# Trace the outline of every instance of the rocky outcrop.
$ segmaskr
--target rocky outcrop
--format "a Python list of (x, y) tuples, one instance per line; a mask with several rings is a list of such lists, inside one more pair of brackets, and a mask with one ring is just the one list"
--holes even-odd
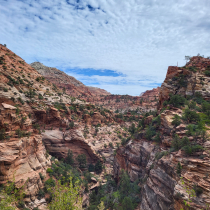
[(99, 158), (99, 157), (85, 139), (81, 131), (79, 130), (71, 129), (65, 132), (64, 132), (57, 130), (47, 130), (42, 134), (43, 136), (42, 138), (45, 145), (50, 154), (57, 157), (61, 159), (66, 157), (69, 149), (72, 151), (75, 157), (80, 154), (85, 154), (88, 163), (95, 163)]
[[(142, 189), (140, 194), (141, 196), (141, 202), (138, 209), (141, 210), (169, 210), (167, 209), (176, 210), (184, 209), (186, 208), (181, 199), (189, 199), (189, 194), (186, 189), (187, 185), (191, 190), (195, 185), (203, 188), (203, 194), (192, 198), (192, 202), (190, 204), (191, 208), (196, 210), (204, 208), (209, 202), (209, 189), (210, 181), (208, 177), (208, 172), (210, 169), (209, 160), (210, 162), (209, 154), (205, 153), (206, 158), (203, 160), (196, 158), (185, 157), (180, 153), (175, 153), (163, 155), (159, 160), (155, 157), (161, 152), (159, 148), (152, 143), (142, 139), (141, 141), (133, 140), (128, 143), (125, 147), (120, 147), (117, 151), (114, 161), (114, 175), (117, 180), (120, 175), (120, 171), (123, 169), (127, 171), (130, 177), (131, 181), (141, 180), (141, 185)], [(177, 163), (180, 162), (183, 168), (181, 176), (183, 177), (184, 185), (177, 175), (176, 171)]]
[(105, 95), (110, 95), (112, 94), (107, 91), (106, 90), (95, 87), (87, 86), (89, 90), (92, 94), (93, 95), (98, 95), (96, 96), (104, 95), (107, 96)]
[(159, 210), (174, 209), (173, 206), (174, 202), (173, 195), (176, 182), (174, 178), (175, 177), (174, 173), (173, 168), (168, 160), (162, 160), (162, 159), (157, 162), (155, 159), (155, 154), (159, 151), (154, 144), (143, 141), (131, 141), (124, 147), (120, 147), (115, 157), (114, 168), (114, 174), (116, 178), (118, 178), (122, 169), (126, 170), (130, 177), (131, 181), (135, 181), (140, 178), (142, 185), (141, 199), (140, 210), (150, 210), (157, 209)]
[(50, 160), (46, 156), (46, 151), (44, 146), (42, 143), (42, 135), (35, 135), (35, 136), (20, 138), (22, 139), (12, 139), (8, 141), (0, 143), (0, 183), (5, 183), (9, 180), (15, 182), (17, 188), (24, 186), (24, 191), (26, 195), (24, 200), (29, 204), (34, 205), (33, 203), (36, 199), (39, 190), (43, 188), (44, 186), (40, 177), (39, 172), (46, 176), (46, 170), (51, 164)]
[(182, 67), (169, 66), (168, 69), (165, 80), (162, 84), (160, 89), (159, 102), (158, 108), (162, 108), (163, 104), (163, 102), (169, 98), (169, 94), (173, 95), (178, 94), (184, 96), (189, 96), (193, 95), (197, 92), (201, 93), (202, 95), (205, 99), (209, 99), (210, 97), (210, 91), (209, 87), (210, 77), (205, 75), (204, 73), (209, 70), (210, 63), (210, 59), (205, 58), (196, 56), (196, 57), (191, 58), (190, 62), (188, 62), (186, 66)]
[(140, 94), (140, 96), (144, 98), (149, 98), (147, 97), (152, 98), (157, 98), (159, 96), (160, 88), (161, 87), (156, 87), (158, 88), (153, 88), (152, 90), (148, 90)]
[(39, 62), (30, 63), (32, 64), (30, 65), (35, 69), (42, 75), (57, 86), (58, 87), (64, 90), (65, 88), (65, 92), (70, 95), (76, 97), (81, 96), (79, 95), (90, 96), (105, 95), (109, 95), (110, 93), (102, 89), (98, 88), (85, 86), (83, 83), (77, 80), (73, 77), (68, 75), (62, 71), (59, 70), (55, 68), (49, 67), (46, 66)]

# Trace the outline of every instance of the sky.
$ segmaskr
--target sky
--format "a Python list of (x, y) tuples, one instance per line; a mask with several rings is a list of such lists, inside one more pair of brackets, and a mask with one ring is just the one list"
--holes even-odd
[(161, 85), (165, 78), (168, 66), (172, 66), (177, 65), (182, 67), (185, 63), (185, 55), (193, 56), (199, 54), (210, 57), (210, 0), (153, 0), (0, 0), (0, 43), (4, 44), (28, 63), (38, 61), (47, 66), (55, 67), (78, 79), (86, 85), (102, 88), (114, 94), (121, 94), (138, 95), (143, 92)]

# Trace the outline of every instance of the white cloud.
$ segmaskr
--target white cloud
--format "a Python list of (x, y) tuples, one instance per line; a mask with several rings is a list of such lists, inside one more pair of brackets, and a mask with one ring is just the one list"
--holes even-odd
[[(109, 69), (125, 75), (127, 77), (103, 77), (95, 76), (88, 77), (84, 75), (74, 75), (83, 82), (88, 84), (98, 82), (100, 87), (107, 87), (106, 89), (114, 93), (127, 93), (136, 95), (150, 87), (152, 83), (161, 83), (164, 79), (168, 65), (176, 65), (178, 61), (180, 65), (184, 65), (184, 55), (195, 55), (198, 53), (209, 55), (210, 10), (210, 4), (209, 0), (190, 0), (186, 1), (178, 0), (129, 0), (125, 1), (119, 0), (71, 0), (61, 1), (57, 0), (33, 1), (29, 0), (21, 1), (7, 0), (2, 0), (0, 6), (0, 22), (1, 26), (0, 43), (6, 43), (10, 49), (30, 63), (37, 60), (49, 66), (55, 66), (60, 69), (77, 68)], [(145, 80), (144, 83), (138, 81)]]

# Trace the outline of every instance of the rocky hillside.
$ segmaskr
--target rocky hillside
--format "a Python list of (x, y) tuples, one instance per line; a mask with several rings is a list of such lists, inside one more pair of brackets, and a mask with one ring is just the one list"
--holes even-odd
[(161, 210), (171, 209), (175, 210), (186, 209), (209, 209), (210, 200), (210, 196), (209, 192), (210, 182), (209, 176), (210, 164), (209, 130), (210, 122), (209, 114), (210, 108), (209, 96), (210, 92), (208, 83), (210, 79), (210, 59), (199, 57), (192, 57), (185, 67), (169, 67), (167, 73), (166, 78), (160, 89), (160, 93), (158, 107), (158, 113), (156, 117), (150, 116), (143, 118), (140, 129), (136, 132), (135, 137), (124, 146), (119, 148), (115, 157), (114, 164), (114, 174), (116, 178), (120, 178), (120, 171), (123, 169), (127, 171), (132, 181), (140, 180), (141, 192), (140, 194), (141, 200), (137, 209), (146, 210), (154, 209)]
[[(53, 195), (49, 188), (58, 186), (58, 180), (67, 185), (71, 176), (74, 180), (79, 180), (80, 186), (79, 196), (83, 198), (83, 209), (94, 210), (102, 206), (102, 209), (170, 210), (191, 209), (196, 210), (207, 209), (210, 204), (210, 181), (209, 177), (210, 165), (210, 97), (210, 90), (208, 86), (210, 75), (210, 59), (199, 57), (193, 57), (184, 67), (168, 67), (166, 78), (161, 87), (144, 93), (138, 97), (114, 95), (98, 95), (96, 88), (88, 88), (71, 77), (65, 78), (64, 73), (56, 69), (45, 67), (38, 63), (36, 69), (40, 66), (41, 74), (19, 57), (4, 46), (0, 44), (0, 164), (1, 184), (8, 185), (8, 181), (14, 184), (8, 194), (12, 194), (21, 189), (26, 195), (22, 197), (18, 196), (18, 200), (12, 203), (19, 209), (47, 209)], [(75, 95), (70, 91), (75, 89)], [(65, 89), (62, 84), (67, 85)], [(3, 198), (0, 202), (1, 206)]]
[(159, 88), (148, 91), (147, 91), (147, 92), (141, 96), (120, 95), (102, 95), (94, 97), (84, 96), (80, 96), (79, 99), (84, 100), (89, 103), (109, 109), (115, 112), (126, 113), (126, 112), (135, 111), (138, 113), (153, 111), (157, 110), (157, 105), (159, 94)]
[[(60, 175), (60, 171), (72, 169), (74, 176), (78, 176), (86, 182), (82, 171), (83, 170), (85, 174), (89, 173), (87, 170), (89, 166), (94, 167), (99, 165), (100, 173), (99, 175), (93, 172), (91, 176), (97, 177), (97, 181), (95, 178), (89, 179), (88, 188), (93, 189), (105, 180), (104, 175), (113, 173), (113, 162), (116, 149), (130, 139), (130, 133), (142, 117), (139, 113), (118, 114), (104, 108), (86, 103), (69, 95), (46, 78), (29, 65), (21, 58), (1, 44), (0, 46), (0, 148), (0, 170), (1, 178), (0, 183), (5, 184), (9, 181), (14, 182), (15, 188), (24, 190), (25, 196), (23, 200), (20, 200), (18, 206), (22, 209), (25, 207), (32, 209), (36, 208), (45, 209), (49, 200), (49, 194), (47, 187), (52, 181), (50, 172), (53, 170), (53, 179), (59, 179)], [(74, 166), (69, 166), (66, 162), (70, 150), (74, 161)], [(88, 195), (83, 190), (84, 206), (88, 204)], [(86, 162), (83, 166), (82, 170), (78, 157)], [(103, 163), (103, 173), (102, 170), (101, 163)], [(61, 172), (67, 176), (68, 173)], [(62, 162), (54, 159), (57, 158)]]
[(77, 97), (81, 95), (88, 96), (107, 95), (111, 94), (110, 93), (106, 91), (99, 88), (93, 87), (89, 87), (84, 85), (84, 84), (77, 80), (73, 77), (68, 75), (62, 71), (61, 71), (56, 68), (48, 67), (39, 62), (35, 62), (31, 64), (30, 65), (35, 69), (43, 76), (58, 87), (60, 88), (68, 94), (74, 97)]
[(113, 95), (105, 90), (96, 87), (92, 87), (86, 86), (82, 83), (73, 77), (68, 75), (62, 71), (55, 68), (45, 66), (39, 62), (35, 62), (30, 65), (35, 69), (45, 78), (67, 93), (69, 95), (73, 97), (79, 98), (81, 100), (85, 101), (94, 105), (100, 106), (107, 109), (123, 113), (131, 111), (135, 111), (139, 113), (145, 112), (152, 111), (156, 110), (156, 105), (159, 94), (159, 88), (155, 88), (151, 90), (147, 91), (140, 97), (135, 97), (127, 95)]

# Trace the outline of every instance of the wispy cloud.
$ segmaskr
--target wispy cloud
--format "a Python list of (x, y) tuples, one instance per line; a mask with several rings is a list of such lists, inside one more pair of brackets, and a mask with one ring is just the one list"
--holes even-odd
[[(39, 61), (49, 66), (54, 66), (71, 74), (87, 85), (96, 84), (101, 87), (106, 87), (110, 92), (117, 93), (125, 93), (136, 95), (143, 91), (159, 84), (164, 80), (168, 65), (184, 65), (184, 55), (195, 55), (198, 53), (208, 55), (210, 46), (209, 38), (210, 30), (210, 4), (209, 0), (190, 0), (186, 1), (178, 0), (129, 0), (125, 1), (119, 0), (68, 0), (64, 1), (54, 0), (38, 0), (34, 1), (30, 0), (2, 0), (0, 6), (0, 23), (1, 27), (0, 38), (1, 43), (6, 43), (8, 47), (28, 62)], [(88, 69), (92, 71), (89, 76), (83, 71)], [(117, 76), (113, 76), (114, 71)], [(99, 72), (104, 71), (102, 75)]]

